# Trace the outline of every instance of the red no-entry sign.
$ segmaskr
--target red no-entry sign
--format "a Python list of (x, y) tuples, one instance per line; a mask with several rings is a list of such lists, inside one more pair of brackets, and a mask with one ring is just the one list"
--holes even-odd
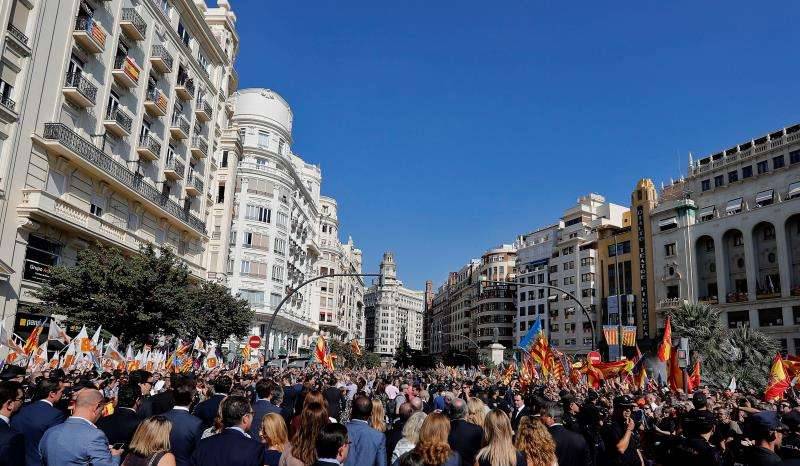
[(258, 349), (261, 345), (261, 339), (258, 335), (254, 335), (249, 337), (248, 343), (251, 349)]
[(592, 351), (587, 354), (587, 358), (591, 364), (599, 364), (601, 361), (601, 356), (599, 352), (595, 351)]

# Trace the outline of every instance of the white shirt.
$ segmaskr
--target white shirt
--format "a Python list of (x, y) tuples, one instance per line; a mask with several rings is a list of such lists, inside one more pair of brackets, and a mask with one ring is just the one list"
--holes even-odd
[(10, 425), (10, 421), (9, 417), (8, 417), (4, 415), (0, 415), (0, 420), (4, 421), (6, 424)]
[(341, 466), (342, 464), (337, 459), (333, 458), (318, 458), (318, 461), (321, 462), (332, 464), (335, 464)]
[(189, 408), (184, 406), (174, 406), (173, 409), (187, 411), (185, 412), (189, 412)]
[(54, 406), (53, 403), (45, 399), (43, 399), (39, 400), (48, 404), (52, 407)]
[(251, 437), (248, 433), (246, 433), (241, 427), (235, 426), (231, 427), (227, 427), (226, 429), (230, 429), (235, 430), (241, 433), (248, 438), (252, 438)]
[(87, 419), (84, 418), (79, 416), (70, 416), (70, 419), (78, 419), (83, 421), (87, 423), (91, 426), (96, 428), (95, 424)]

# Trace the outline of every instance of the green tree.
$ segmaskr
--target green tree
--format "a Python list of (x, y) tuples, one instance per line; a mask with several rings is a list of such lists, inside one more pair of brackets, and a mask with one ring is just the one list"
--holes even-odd
[(381, 366), (381, 360), (379, 356), (375, 353), (371, 352), (367, 352), (365, 351), (362, 358), (362, 363), (363, 367), (369, 369), (376, 368)]
[(707, 304), (685, 304), (678, 308), (667, 312), (671, 319), (673, 337), (688, 337), (690, 349), (693, 359), (698, 357), (702, 362), (702, 374), (704, 382), (727, 387), (732, 377), (736, 377), (738, 385), (743, 388), (763, 389), (767, 381), (770, 362), (778, 349), (775, 341), (759, 331), (744, 327), (730, 329), (723, 325), (719, 310)]
[[(253, 313), (244, 313), (243, 300), (223, 298), (220, 285), (202, 283), (195, 285), (190, 281), (188, 269), (168, 248), (162, 247), (157, 250), (150, 244), (143, 246), (139, 254), (123, 254), (119, 249), (98, 244), (79, 252), (75, 265), (54, 267), (48, 280), (35, 295), (42, 301), (40, 306), (44, 311), (67, 316), (69, 323), (94, 327), (101, 325), (109, 332), (120, 337), (125, 342), (149, 342), (157, 335), (181, 336), (188, 339), (196, 335), (207, 338), (219, 338), (231, 334), (242, 334), (242, 325), (247, 326)], [(212, 299), (210, 303), (202, 301)]]
[(414, 364), (414, 360), (415, 352), (411, 348), (406, 339), (404, 335), (395, 353), (395, 364), (399, 367), (403, 368), (408, 367)]

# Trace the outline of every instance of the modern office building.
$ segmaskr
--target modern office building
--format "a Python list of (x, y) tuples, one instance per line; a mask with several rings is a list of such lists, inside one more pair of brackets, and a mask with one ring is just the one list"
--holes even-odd
[(424, 292), (406, 288), (397, 277), (397, 267), (392, 252), (385, 252), (380, 265), (381, 278), (373, 283), (366, 291), (364, 295), (365, 313), (365, 346), (367, 350), (377, 353), (386, 361), (391, 358), (403, 340), (407, 342), (410, 348), (416, 350), (422, 350), (422, 336), (424, 301)]
[(725, 323), (731, 327), (745, 325), (762, 330), (778, 340), (783, 349), (791, 353), (800, 351), (800, 214), (800, 125), (793, 125), (743, 142), (695, 161), (690, 158), (688, 176), (664, 188), (652, 215), (652, 227), (656, 300), (660, 310), (676, 306), (683, 302), (708, 302), (722, 310)]
[[(518, 287), (517, 306), (514, 335), (515, 346), (537, 320), (542, 320), (545, 331), (548, 327), (549, 319), (549, 296), (558, 294), (545, 287), (550, 285), (549, 264), (558, 235), (558, 224), (543, 227), (520, 237), (517, 243), (517, 258), (516, 262)], [(532, 285), (544, 285), (543, 287), (523, 286), (523, 284)]]
[(209, 215), (213, 208), (215, 192), (209, 189), (216, 181), (223, 146), (236, 152), (236, 137), (226, 131), (230, 115), (225, 102), (237, 85), (233, 64), (238, 48), (234, 14), (226, 1), (220, 0), (216, 8), (207, 8), (205, 2), (182, 0), (127, 1), (69, 0), (57, 2), (13, 0), (0, 3), (0, 18), (10, 26), (0, 40), (3, 56), (0, 66), (0, 216), (0, 306), (5, 324), (10, 328), (16, 315), (27, 313), (35, 291), (53, 265), (73, 263), (79, 250), (100, 242), (134, 253), (145, 243), (170, 246), (197, 279), (207, 277)]
[(236, 175), (233, 204), (233, 217), (229, 241), (227, 280), (232, 292), (248, 300), (256, 313), (252, 334), (265, 336), (271, 355), (295, 354), (310, 347), (311, 337), (317, 330), (318, 294), (313, 286), (301, 289), (286, 301), (275, 319), (271, 335), (265, 335), (267, 322), (288, 291), (316, 274), (316, 262), (320, 255), (318, 236), (321, 173), (319, 167), (305, 162), (291, 151), (293, 114), (287, 102), (276, 92), (266, 89), (245, 89), (236, 92), (230, 99), (233, 109), (233, 123), (239, 131), (243, 151)]

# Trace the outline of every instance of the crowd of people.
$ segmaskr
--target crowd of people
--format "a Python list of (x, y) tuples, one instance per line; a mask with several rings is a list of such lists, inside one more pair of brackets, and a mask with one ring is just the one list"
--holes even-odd
[(528, 385), (480, 371), (443, 368), (425, 371), (393, 368), (327, 371), (322, 369), (292, 370), (267, 369), (264, 373), (248, 374), (223, 369), (203, 374), (160, 374), (140, 370), (114, 373), (48, 371), (32, 374), (8, 365), (0, 376), (0, 465), (54, 466), (80, 464), (138, 466), (251, 466), (577, 466), (800, 465), (800, 407), (791, 390), (784, 401), (763, 403), (755, 393), (701, 386), (691, 394), (666, 390), (636, 391), (622, 383), (610, 382), (595, 390), (583, 385), (542, 381)]

